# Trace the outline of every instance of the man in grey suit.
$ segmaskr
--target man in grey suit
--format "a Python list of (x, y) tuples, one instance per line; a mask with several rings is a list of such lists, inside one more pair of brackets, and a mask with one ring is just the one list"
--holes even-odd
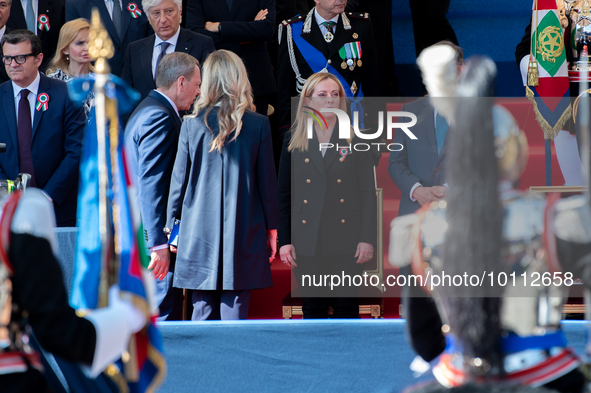
[(128, 121), (125, 131), (125, 146), (132, 178), (137, 183), (137, 196), (143, 224), (146, 248), (150, 250), (151, 261), (148, 268), (156, 279), (156, 303), (160, 306), (160, 319), (179, 319), (182, 300), (182, 290), (172, 287), (174, 260), (171, 256), (167, 242), (167, 238), (163, 231), (166, 224), (166, 212), (172, 171), (175, 160), (181, 124), (180, 111), (188, 110), (200, 92), (201, 78), (198, 61), (193, 57), (184, 53), (175, 53), (163, 56), (156, 80), (157, 89), (151, 91), (135, 110)]

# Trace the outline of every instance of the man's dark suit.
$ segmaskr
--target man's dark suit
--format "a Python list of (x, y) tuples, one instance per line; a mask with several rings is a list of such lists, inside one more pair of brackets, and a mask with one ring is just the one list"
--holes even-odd
[[(66, 21), (70, 21), (78, 18), (84, 18), (90, 21), (91, 11), (95, 6), (99, 11), (101, 20), (109, 34), (114, 46), (114, 56), (108, 61), (111, 68), (111, 73), (120, 76), (122, 73), (124, 62), (124, 56), (128, 45), (133, 42), (144, 38), (151, 34), (152, 30), (147, 20), (147, 16), (142, 7), (140, 1), (128, 0), (122, 0), (122, 13), (121, 17), (122, 23), (122, 40), (118, 36), (104, 0), (66, 0)], [(132, 17), (131, 13), (127, 8), (129, 4), (135, 4), (141, 13), (139, 18)]]
[[(137, 182), (137, 198), (140, 209), (144, 231), (146, 248), (167, 244), (167, 239), (163, 232), (166, 222), (167, 205), (172, 171), (176, 155), (181, 123), (181, 119), (166, 98), (156, 91), (151, 91), (135, 110), (128, 121), (125, 132), (125, 146), (132, 178)], [(173, 307), (180, 306), (182, 293), (178, 288), (172, 288), (174, 265), (174, 254), (171, 254), (171, 263), (168, 275), (163, 281), (156, 280), (156, 296), (160, 309), (160, 316), (165, 319), (169, 317), (178, 319), (180, 315), (172, 315)], [(174, 309), (177, 313), (181, 311)]]
[[(443, 177), (438, 175), (442, 165), (439, 160), (435, 132), (435, 116), (434, 109), (427, 98), (423, 98), (403, 106), (402, 111), (409, 111), (417, 116), (417, 124), (409, 129), (418, 139), (412, 140), (401, 129), (396, 131), (392, 142), (402, 144), (404, 148), (400, 151), (390, 153), (388, 170), (391, 178), (402, 193), (398, 216), (415, 213), (420, 207), (419, 202), (410, 200), (410, 191), (417, 182), (421, 183), (423, 187), (430, 187), (436, 185), (443, 185)], [(422, 289), (412, 286), (403, 287), (404, 311), (407, 322), (408, 335), (414, 350), (426, 361), (430, 361), (440, 354), (445, 347), (445, 339), (441, 331), (442, 323), (432, 298), (426, 297), (421, 293)], [(412, 273), (409, 267), (401, 269), (401, 274), (407, 275)], [(446, 147), (444, 142), (442, 154)], [(434, 184), (436, 178), (440, 183)]]
[[(258, 97), (265, 96), (276, 92), (275, 80), (267, 46), (267, 41), (271, 40), (273, 33), (276, 28), (275, 19), (275, 0), (233, 0), (232, 9), (228, 9), (226, 0), (189, 0), (187, 11), (187, 28), (199, 33), (207, 35), (213, 38), (216, 48), (230, 50), (242, 58), (249, 75), (249, 79), (252, 86), (256, 106)], [(215, 22), (221, 22), (221, 31), (215, 34), (204, 29), (206, 21)], [(268, 9), (268, 13), (265, 19), (258, 21), (254, 20), (258, 12), (263, 9)], [(263, 108), (258, 108), (257, 112), (266, 114), (266, 100)]]
[[(312, 15), (311, 32), (300, 34), (304, 39), (321, 52), (323, 55), (344, 79), (349, 87), (355, 82), (358, 89), (362, 88), (364, 96), (379, 97), (379, 86), (377, 62), (377, 55), (371, 22), (367, 14), (359, 13), (346, 13), (351, 23), (351, 30), (345, 31), (341, 15), (339, 17), (330, 50), (314, 17)], [(285, 133), (291, 124), (291, 98), (298, 95), (296, 88), (296, 78), (289, 58), (287, 39), (287, 25), (303, 18), (300, 16), (284, 23), (279, 49), (277, 65), (278, 93), (278, 107), (280, 131)], [(360, 42), (362, 54), (362, 67), (355, 66), (353, 70), (341, 68), (342, 60), (338, 52), (345, 44), (351, 42)], [(294, 43), (294, 55), (302, 78), (307, 79), (313, 72)]]
[[(4, 63), (1, 63), (0, 66), (0, 84), (10, 80), (6, 72), (6, 69)], [(7, 26), (4, 34), (8, 34), (11, 30)], [(0, 46), (0, 57), (4, 56), (3, 55), (2, 53), (2, 49)], [(1, 36), (0, 38), (1, 40)]]
[[(54, 56), (56, 51), (59, 37), (59, 33), (61, 28), (65, 22), (65, 0), (38, 0), (37, 19), (44, 14), (48, 17), (48, 22), (50, 27), (49, 31), (38, 28), (38, 19), (36, 22), (37, 27), (34, 33), (41, 39), (42, 45), (42, 52), (44, 56), (40, 70), (44, 72), (51, 60)], [(11, 30), (22, 29), (27, 29), (26, 21), (23, 10), (22, 5), (20, 0), (13, 0), (7, 25)]]
[[(123, 70), (122, 78), (134, 88), (139, 91), (143, 99), (147, 97), (151, 90), (156, 89), (152, 68), (152, 61), (155, 38), (155, 34), (144, 39), (131, 43), (127, 49), (125, 55), (125, 62)], [(215, 51), (213, 40), (209, 37), (181, 28), (175, 50), (175, 52), (181, 52), (189, 54), (194, 57), (203, 65), (206, 58), (211, 52)]]
[[(48, 108), (45, 112), (41, 110), (35, 110), (32, 126), (32, 133), (31, 152), (37, 185), (53, 199), (58, 226), (75, 226), (78, 187), (79, 165), (83, 132), (86, 119), (82, 107), (75, 106), (69, 99), (66, 83), (46, 77), (41, 73), (38, 94), (45, 92), (49, 97)], [(15, 102), (12, 81), (0, 85), (0, 100), (3, 106), (5, 126), (0, 128), (0, 142), (7, 144), (7, 151), (0, 155), (0, 179), (15, 179), (19, 173), (19, 157)]]
[(409, 111), (417, 116), (417, 124), (409, 129), (418, 138), (414, 141), (408, 137), (405, 132), (397, 129), (393, 139), (393, 143), (400, 143), (404, 148), (397, 152), (390, 152), (388, 171), (393, 181), (402, 193), (398, 215), (400, 216), (413, 213), (420, 208), (419, 202), (410, 200), (410, 191), (415, 183), (419, 182), (424, 188), (443, 184), (433, 184), (434, 173), (440, 169), (437, 164), (439, 158), (435, 136), (435, 129), (434, 110), (427, 97), (402, 106), (402, 111)]

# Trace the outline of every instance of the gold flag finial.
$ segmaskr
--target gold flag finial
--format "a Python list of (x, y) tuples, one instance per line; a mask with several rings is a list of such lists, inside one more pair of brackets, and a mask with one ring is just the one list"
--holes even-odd
[(89, 33), (89, 45), (88, 52), (91, 59), (95, 60), (95, 73), (100, 74), (108, 74), (110, 71), (107, 60), (113, 57), (114, 53), (114, 47), (107, 31), (104, 27), (100, 19), (98, 8), (93, 8), (91, 16), (91, 25)]

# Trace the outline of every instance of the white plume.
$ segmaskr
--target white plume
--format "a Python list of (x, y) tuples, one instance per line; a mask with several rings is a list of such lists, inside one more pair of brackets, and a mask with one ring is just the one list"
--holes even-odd
[(455, 108), (455, 99), (458, 74), (456, 55), (455, 51), (451, 46), (444, 44), (437, 44), (423, 50), (417, 59), (417, 63), (422, 73), (423, 82), (428, 92), (431, 103), (441, 115), (445, 117), (450, 124), (453, 120), (453, 115)]

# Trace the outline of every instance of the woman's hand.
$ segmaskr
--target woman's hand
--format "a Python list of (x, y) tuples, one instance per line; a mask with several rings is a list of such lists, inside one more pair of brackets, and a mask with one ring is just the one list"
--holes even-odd
[(360, 242), (357, 247), (356, 253), (355, 253), (354, 257), (358, 257), (357, 264), (361, 264), (366, 262), (373, 258), (373, 247), (372, 245), (368, 243)]
[(277, 250), (277, 231), (278, 230), (274, 229), (272, 230), (268, 230), (267, 233), (267, 240), (269, 251), (269, 262), (272, 263), (275, 258), (275, 257)]
[(297, 267), (297, 264), (293, 261), (297, 260), (294, 246), (290, 244), (286, 245), (285, 245), (280, 248), (280, 257), (283, 263), (292, 268)]

